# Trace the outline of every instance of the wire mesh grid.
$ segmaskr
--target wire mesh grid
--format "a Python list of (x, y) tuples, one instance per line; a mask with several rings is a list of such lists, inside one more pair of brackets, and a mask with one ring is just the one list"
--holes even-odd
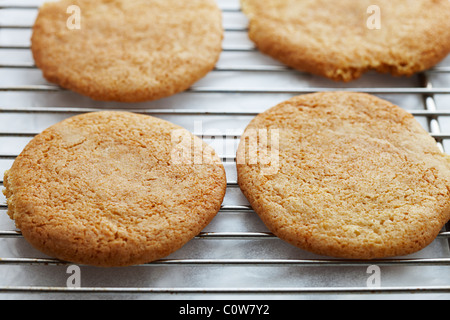
[[(176, 96), (149, 103), (129, 104), (96, 102), (46, 82), (34, 64), (30, 51), (31, 28), (42, 0), (0, 0), (0, 177), (11, 166), (15, 158), (32, 138), (50, 125), (77, 114), (108, 109), (119, 109), (153, 115), (180, 125), (203, 138), (217, 150), (225, 164), (228, 183), (227, 194), (221, 210), (213, 223), (180, 251), (161, 261), (129, 268), (103, 269), (81, 266), (81, 287), (67, 288), (67, 269), (70, 264), (50, 258), (31, 248), (7, 216), (6, 199), (0, 197), (0, 298), (79, 298), (96, 297), (119, 298), (250, 298), (259, 297), (283, 299), (309, 297), (321, 298), (365, 296), (378, 297), (416, 293), (415, 297), (450, 297), (450, 232), (443, 230), (435, 242), (426, 249), (412, 256), (367, 262), (330, 259), (305, 252), (286, 244), (270, 233), (253, 211), (239, 189), (236, 176), (235, 153), (240, 137), (246, 126), (257, 114), (296, 95), (320, 91), (346, 90), (370, 93), (389, 100), (411, 112), (432, 135), (443, 151), (450, 149), (450, 58), (432, 69), (411, 78), (395, 78), (387, 75), (369, 74), (350, 84), (337, 83), (290, 69), (258, 52), (247, 36), (247, 20), (241, 11), (237, 0), (218, 0), (224, 16), (225, 37), (222, 56), (214, 71), (187, 91)], [(379, 287), (369, 287), (370, 267), (375, 265), (381, 269), (381, 283)]]

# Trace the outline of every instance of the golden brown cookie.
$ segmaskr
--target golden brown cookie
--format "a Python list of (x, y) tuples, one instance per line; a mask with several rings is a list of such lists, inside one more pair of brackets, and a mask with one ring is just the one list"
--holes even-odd
[[(105, 267), (116, 267), (147, 263), (167, 256), (180, 248), (199, 233), (215, 216), (220, 209), (226, 191), (226, 180), (224, 168), (214, 151), (202, 141), (185, 130), (168, 122), (147, 116), (120, 112), (100, 112), (73, 117), (51, 127), (34, 138), (16, 160), (10, 171), (5, 174), (5, 194), (8, 200), (8, 213), (28, 241), (36, 248), (53, 257), (76, 263)], [(187, 147), (194, 146), (204, 154), (204, 161)]]
[(242, 0), (243, 11), (250, 17), (249, 35), (262, 52), (271, 56), (294, 68), (327, 77), (334, 80), (347, 81), (356, 79), (369, 70), (401, 76), (409, 76), (432, 67), (446, 57), (450, 52), (450, 2), (446, 0), (416, 0), (412, 1), (402, 0), (398, 1), (384, 0), (341, 0), (337, 1), (321, 0)]
[[(239, 185), (253, 207), (271, 231), (284, 240), (305, 250), (328, 256), (357, 259), (371, 259), (412, 254), (428, 246), (437, 236), (450, 217), (450, 157), (441, 153), (435, 141), (408, 112), (390, 103), (370, 95), (355, 93), (334, 92), (300, 96), (280, 104), (256, 117), (247, 128), (238, 150), (238, 173)], [(260, 158), (260, 154), (273, 155)], [(264, 151), (261, 146), (267, 146)]]
[[(59, 2), (43, 4), (34, 26), (32, 38), (32, 50), (36, 64), (43, 72), (45, 78), (49, 81), (97, 100), (127, 102), (138, 102), (162, 98), (184, 91), (213, 69), (220, 55), (223, 33), (221, 12), (214, 0), (192, 0), (188, 1), (170, 0), (63, 0)], [(76, 21), (78, 12), (81, 19)], [(76, 5), (80, 11), (73, 10)]]

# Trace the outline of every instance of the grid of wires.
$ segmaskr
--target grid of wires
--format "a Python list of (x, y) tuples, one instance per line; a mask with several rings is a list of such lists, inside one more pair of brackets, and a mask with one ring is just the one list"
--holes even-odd
[[(128, 269), (151, 273), (157, 268), (159, 282), (152, 279), (140, 285), (126, 281), (94, 281), (100, 271), (89, 268), (82, 272), (88, 285), (77, 288), (68, 288), (63, 281), (67, 276), (63, 271), (58, 280), (49, 280), (49, 275), (57, 272), (42, 269), (55, 268), (63, 270), (70, 264), (40, 255), (31, 248), (17, 250), (26, 246), (20, 232), (10, 223), (0, 221), (0, 268), (8, 279), (0, 281), (0, 293), (19, 296), (36, 293), (79, 295), (166, 295), (170, 294), (219, 296), (228, 295), (285, 295), (292, 296), (305, 295), (402, 294), (409, 293), (434, 294), (450, 294), (450, 280), (428, 281), (435, 278), (434, 273), (450, 267), (449, 229), (441, 231), (431, 255), (374, 261), (353, 261), (330, 259), (300, 253), (284, 244), (266, 229), (240, 193), (236, 179), (234, 151), (247, 122), (273, 103), (295, 95), (320, 91), (349, 90), (396, 98), (399, 102), (414, 101), (415, 107), (408, 109), (429, 131), (444, 152), (450, 137), (450, 126), (440, 119), (450, 117), (450, 87), (444, 85), (434, 86), (433, 78), (450, 85), (450, 67), (442, 64), (409, 80), (391, 79), (383, 86), (385, 76), (374, 76), (353, 85), (333, 85), (306, 74), (292, 70), (259, 54), (253, 45), (246, 37), (246, 21), (235, 2), (220, 1), (224, 14), (226, 36), (221, 60), (211, 75), (194, 86), (178, 99), (168, 99), (160, 102), (127, 106), (94, 102), (44, 81), (31, 59), (29, 38), (40, 1), (2, 1), (0, 4), (0, 176), (7, 170), (27, 142), (47, 126), (73, 115), (93, 111), (119, 108), (164, 118), (185, 126), (223, 151), (221, 155), (227, 169), (228, 181), (227, 198), (214, 224), (192, 241), (202, 245), (193, 245), (176, 255), (157, 262)], [(356, 269), (367, 269), (371, 264), (384, 268), (422, 268), (432, 274), (423, 283), (407, 282), (375, 288), (345, 280)], [(208, 281), (192, 280), (177, 286), (168, 280), (175, 271), (184, 268), (191, 277), (193, 272), (205, 272)], [(327, 272), (324, 267), (341, 279), (331, 286), (324, 285), (326, 277), (316, 281), (319, 285), (311, 285), (316, 270)], [(237, 274), (241, 272), (243, 277), (259, 273), (276, 278), (289, 270), (288, 282), (273, 280), (266, 283), (262, 276), (243, 281)], [(219, 123), (233, 127), (218, 133), (211, 129)], [(6, 216), (7, 206), (4, 198), (0, 202), (0, 214)], [(17, 280), (24, 271), (34, 275), (22, 281)], [(204, 123), (207, 128), (191, 127), (195, 121)], [(202, 255), (192, 253), (198, 247), (202, 249)], [(243, 106), (251, 100), (256, 101), (247, 108)], [(286, 76), (285, 82), (272, 80)], [(287, 250), (289, 254), (278, 254), (278, 250)], [(225, 275), (234, 274), (234, 282)], [(259, 81), (266, 81), (263, 86), (258, 86)], [(308, 272), (295, 272), (307, 268)], [(211, 281), (217, 277), (224, 281)], [(245, 80), (236, 82), (237, 77)], [(204, 270), (212, 270), (210, 275)], [(248, 78), (256, 81), (244, 81)]]

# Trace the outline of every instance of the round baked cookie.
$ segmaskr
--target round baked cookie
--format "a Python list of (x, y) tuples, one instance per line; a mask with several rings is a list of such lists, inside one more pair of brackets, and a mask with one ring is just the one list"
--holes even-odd
[(356, 79), (369, 70), (375, 70), (382, 73), (391, 73), (397, 76), (410, 76), (417, 72), (428, 69), (444, 59), (450, 52), (450, 2), (446, 0), (416, 0), (412, 1), (370, 0), (341, 0), (337, 1), (321, 0), (241, 0), (243, 11), (250, 17), (249, 36), (263, 53), (267, 54), (293, 68), (341, 81), (350, 81)]
[(237, 163), (239, 185), (254, 209), (273, 233), (282, 239), (300, 248), (317, 254), (342, 258), (366, 260), (411, 254), (423, 249), (433, 242), (450, 218), (450, 157), (441, 153), (435, 141), (408, 112), (390, 103), (370, 95), (355, 93), (332, 92), (300, 96), (280, 104), (256, 117), (247, 128), (238, 149)]
[(222, 46), (223, 32), (221, 12), (214, 0), (191, 0), (187, 1), (171, 0), (64, 0), (57, 2), (44, 4), (40, 10), (33, 29), (32, 42), (32, 50), (36, 65), (41, 69), (46, 80), (97, 100), (127, 102), (139, 102), (158, 99), (184, 91), (212, 70), (219, 58)]
[[(8, 206), (8, 213), (24, 236), (34, 247), (55, 258), (76, 263), (104, 267), (121, 267), (151, 262), (167, 256), (180, 248), (200, 233), (211, 221), (220, 209), (226, 190), (225, 169), (213, 149), (184, 129), (162, 120), (147, 116), (120, 112), (102, 112), (85, 114), (68, 119), (47, 129), (30, 142), (5, 175), (4, 183)], [(204, 159), (197, 155), (194, 162), (194, 154), (186, 146), (196, 145), (196, 152), (203, 151)]]

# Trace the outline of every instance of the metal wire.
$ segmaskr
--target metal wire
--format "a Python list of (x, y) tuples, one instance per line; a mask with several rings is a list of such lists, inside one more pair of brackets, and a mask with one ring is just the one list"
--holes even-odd
[[(298, 288), (203, 288), (139, 288), (135, 287), (125, 288), (103, 287), (72, 288), (37, 286), (0, 286), (0, 293), (50, 293), (91, 294), (97, 293), (128, 294), (272, 294), (290, 295), (295, 294), (388, 294), (415, 293), (450, 294), (450, 286), (362, 288), (345, 287), (341, 288), (308, 288), (304, 287)], [(319, 260), (313, 259), (292, 260), (276, 259), (168, 259), (140, 266), (148, 268), (156, 267), (189, 266), (201, 267), (214, 266), (268, 267), (275, 268), (292, 266), (297, 267), (352, 267), (376, 265), (390, 267), (400, 266), (429, 267), (450, 267), (450, 258), (431, 258), (429, 259), (389, 259), (373, 261), (354, 261), (330, 259)], [(422, 87), (382, 88), (338, 88), (342, 91), (354, 91), (377, 94), (419, 95), (423, 97), (424, 110), (409, 110), (414, 116), (427, 118), (431, 134), (436, 140), (441, 150), (445, 152), (444, 141), (450, 139), (450, 133), (443, 132), (439, 117), (450, 117), (450, 110), (439, 110), (436, 105), (435, 95), (450, 95), (450, 88), (435, 88), (430, 79), (431, 74), (450, 74), (450, 67), (436, 67), (421, 74)], [(210, 87), (194, 86), (188, 92), (192, 93), (251, 94), (265, 95), (274, 94), (290, 94), (294, 95), (324, 91), (335, 91), (337, 88), (300, 88), (290, 89), (273, 87), (266, 89), (255, 87)], [(181, 110), (165, 109), (127, 109), (127, 111), (152, 115), (201, 116), (257, 116), (257, 112), (241, 110), (209, 110), (185, 109)], [(281, 241), (271, 233), (265, 232), (203, 232), (192, 241), (225, 241), (229, 240), (246, 241)], [(12, 113), (18, 116), (32, 113), (75, 114), (100, 110), (95, 108), (15, 106), (4, 105), (0, 100), (0, 115)], [(218, 65), (214, 72), (289, 72), (303, 74), (284, 66), (266, 65), (251, 66), (241, 65)], [(0, 266), (65, 266), (69, 263), (53, 259), (31, 258), (0, 258)], [(37, 92), (46, 93), (66, 91), (56, 85), (26, 85), (24, 86), (0, 86), (0, 92), (17, 92), (22, 93)], [(220, 214), (242, 214), (253, 213), (252, 207), (246, 205), (233, 204), (221, 206)], [(230, 44), (224, 47), (224, 52), (252, 52), (257, 51), (253, 45)], [(0, 61), (0, 69), (36, 69), (34, 63), (11, 63)], [(0, 5), (0, 10), (38, 10), (37, 6), (15, 4)], [(39, 132), (13, 132), (3, 131), (0, 127), (0, 137), (32, 137)], [(17, 230), (0, 230), (0, 239), (22, 239), (22, 234)], [(29, 44), (5, 45), (0, 44), (0, 50), (30, 50)], [(25, 30), (30, 29), (31, 25), (18, 23), (9, 25), (0, 23), (0, 29), (12, 29)], [(221, 138), (229, 140), (239, 140), (241, 135), (202, 135), (201, 138)], [(441, 233), (438, 238), (450, 240), (450, 225)], [(14, 160), (18, 154), (0, 154), (0, 159)], [(225, 32), (245, 32), (246, 28), (228, 27)], [(228, 188), (238, 188), (237, 181), (228, 180)], [(224, 162), (235, 163), (235, 157), (221, 157)], [(223, 12), (239, 12), (234, 8), (225, 8)], [(0, 203), (0, 210), (7, 210), (7, 203)]]

